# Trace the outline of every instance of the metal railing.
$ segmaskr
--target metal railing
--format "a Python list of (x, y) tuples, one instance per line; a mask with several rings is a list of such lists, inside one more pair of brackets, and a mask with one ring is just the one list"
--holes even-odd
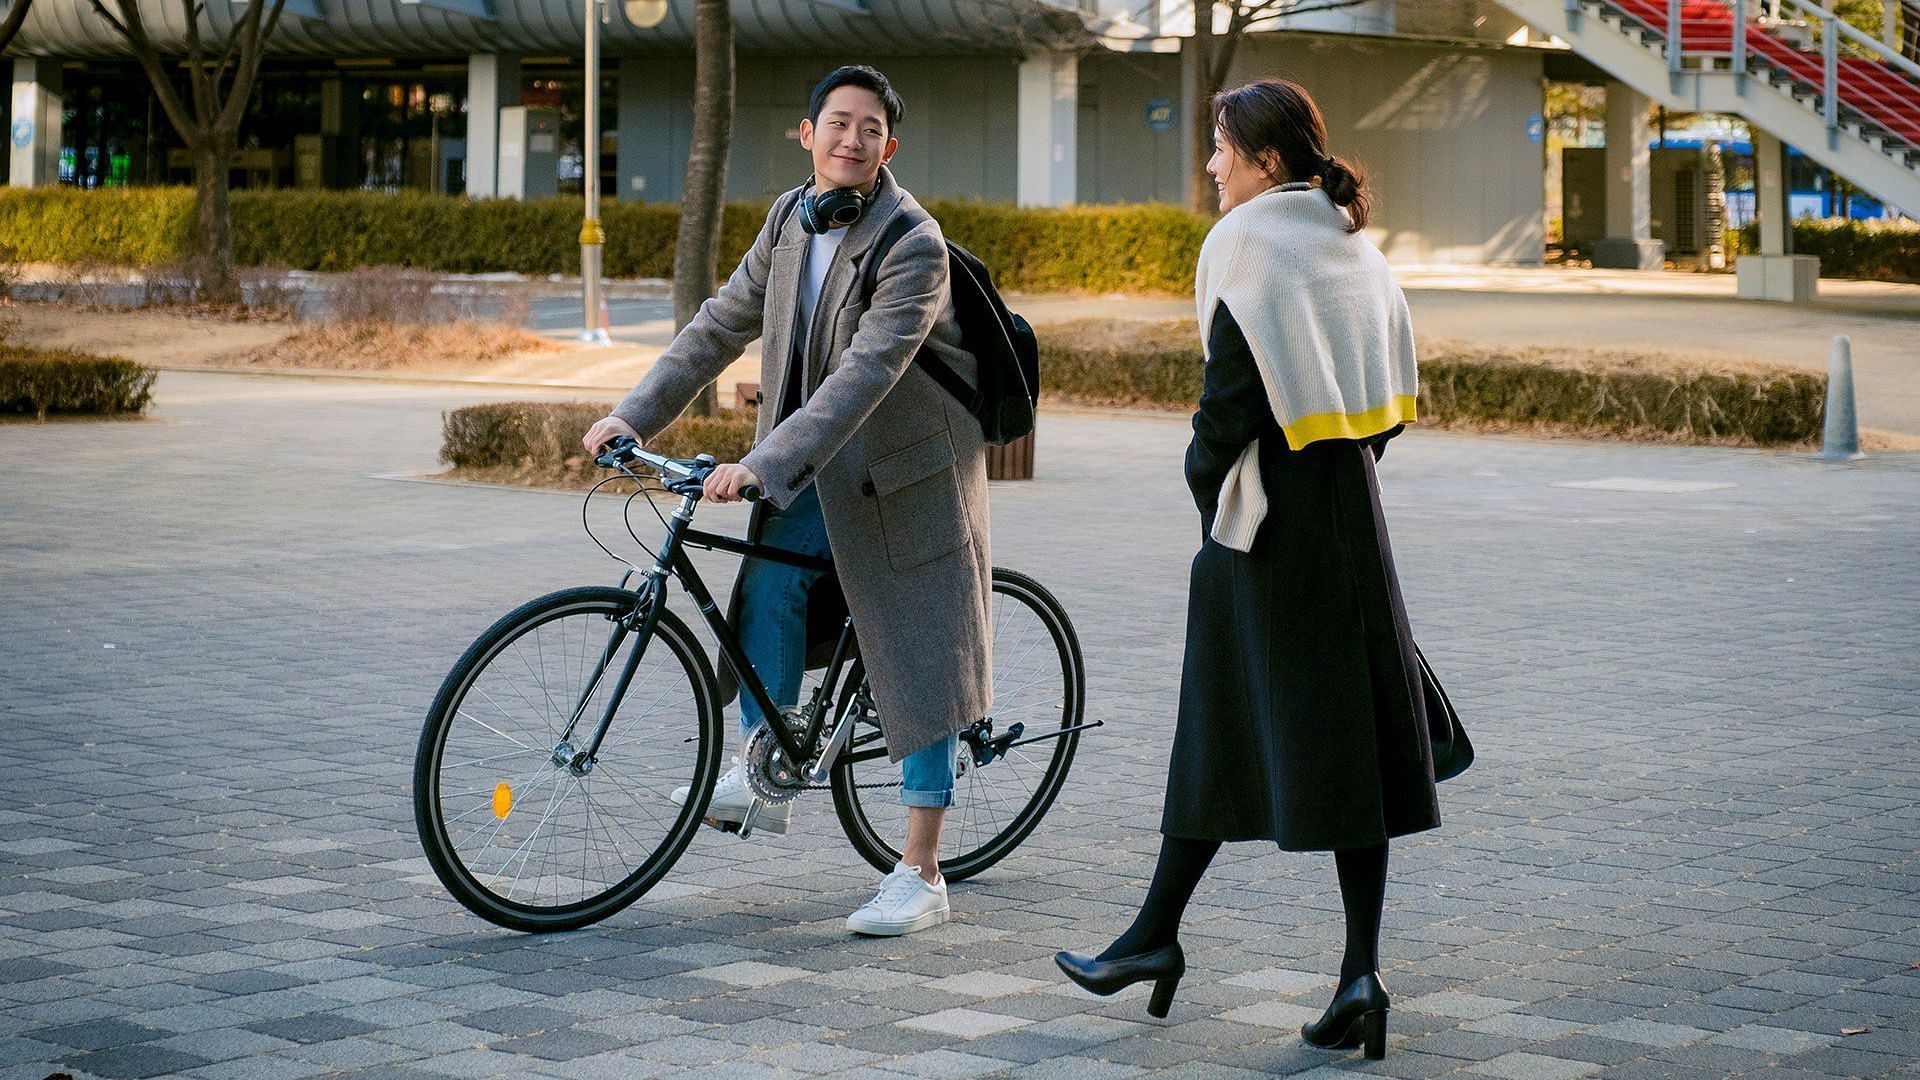
[[(1831, 146), (1838, 139), (1840, 121), (1839, 110), (1842, 103), (1839, 81), (1839, 51), (1843, 40), (1857, 53), (1911, 79), (1920, 80), (1920, 66), (1880, 40), (1859, 30), (1841, 19), (1831, 10), (1807, 0), (1774, 0), (1775, 8), (1780, 18), (1798, 18), (1819, 27), (1821, 72), (1820, 91), (1823, 117)], [(1736, 7), (1741, 6), (1745, 0), (1735, 0)], [(1737, 55), (1736, 64), (1745, 58)]]
[[(1829, 9), (1811, 0), (1718, 0), (1731, 11), (1731, 43), (1726, 52), (1738, 92), (1743, 93), (1755, 59), (1774, 67), (1783, 67), (1777, 58), (1753, 47), (1752, 23), (1764, 20), (1763, 28), (1792, 22), (1818, 28), (1820, 72), (1817, 83), (1803, 71), (1787, 70), (1793, 78), (1818, 90), (1820, 115), (1826, 128), (1830, 147), (1837, 145), (1841, 124), (1840, 51), (1844, 40), (1849, 52), (1877, 63), (1913, 82), (1920, 83), (1920, 65), (1897, 48), (1848, 24)], [(1686, 46), (1681, 0), (1666, 0), (1665, 30), (1653, 26), (1617, 2), (1607, 5), (1629, 20), (1655, 34), (1665, 33), (1661, 48), (1671, 77), (1677, 82), (1685, 72), (1686, 55), (1723, 56), (1721, 49), (1691, 48)], [(1920, 35), (1920, 0), (1899, 0), (1906, 36)], [(1568, 30), (1577, 30), (1591, 0), (1563, 0)], [(1884, 129), (1865, 108), (1853, 108), (1863, 121)], [(1890, 135), (1909, 145), (1920, 146), (1911, 135), (1889, 130)], [(1777, 35), (1772, 39), (1798, 51), (1804, 51)], [(1914, 88), (1915, 103), (1920, 105), (1920, 87)]]
[[(1843, 39), (1851, 51), (1912, 79), (1920, 82), (1920, 65), (1897, 49), (1843, 21), (1830, 9), (1808, 0), (1725, 0), (1732, 14), (1732, 37), (1728, 67), (1744, 88), (1744, 78), (1751, 70), (1751, 57), (1779, 65), (1764, 54), (1754, 52), (1748, 31), (1753, 19), (1750, 7), (1758, 2), (1763, 16), (1776, 21), (1802, 21), (1810, 27), (1818, 27), (1820, 72), (1819, 85), (1820, 109), (1831, 146), (1837, 141), (1841, 120), (1840, 52)], [(1684, 57), (1689, 53), (1718, 55), (1718, 50), (1688, 49), (1683, 38), (1682, 0), (1668, 0), (1664, 51), (1669, 70), (1677, 74), (1684, 70)], [(1914, 0), (1901, 0), (1910, 19), (1919, 14)], [(1569, 6), (1577, 6), (1580, 0), (1568, 0)], [(1805, 78), (1800, 72), (1790, 72), (1797, 78)]]

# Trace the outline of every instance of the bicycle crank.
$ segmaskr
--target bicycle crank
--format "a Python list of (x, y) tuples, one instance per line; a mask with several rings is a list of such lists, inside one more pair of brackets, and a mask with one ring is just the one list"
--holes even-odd
[[(781, 803), (792, 799), (808, 787), (804, 770), (788, 760), (767, 723), (763, 721), (749, 735), (742, 758), (742, 763), (748, 789), (762, 800), (771, 803)], [(779, 719), (787, 728), (796, 742), (805, 738), (809, 719), (804, 711), (796, 707), (782, 710)]]

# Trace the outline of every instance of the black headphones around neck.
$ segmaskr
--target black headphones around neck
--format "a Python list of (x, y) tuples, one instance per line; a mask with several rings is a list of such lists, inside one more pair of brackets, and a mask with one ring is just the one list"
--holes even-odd
[(823, 192), (813, 191), (814, 177), (809, 177), (799, 204), (799, 216), (803, 231), (809, 234), (823, 234), (833, 229), (850, 226), (859, 221), (866, 211), (871, 197), (852, 187), (842, 187)]

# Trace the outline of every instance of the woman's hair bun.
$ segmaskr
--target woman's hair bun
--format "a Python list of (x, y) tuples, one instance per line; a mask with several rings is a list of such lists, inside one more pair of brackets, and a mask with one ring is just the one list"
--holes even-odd
[(1359, 196), (1363, 181), (1354, 168), (1337, 157), (1329, 157), (1323, 176), (1323, 186), (1334, 203), (1343, 207), (1350, 206)]

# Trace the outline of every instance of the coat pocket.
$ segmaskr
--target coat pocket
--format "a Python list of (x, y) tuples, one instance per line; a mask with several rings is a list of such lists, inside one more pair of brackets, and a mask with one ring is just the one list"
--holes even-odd
[(897, 570), (906, 570), (926, 563), (965, 546), (969, 538), (962, 519), (953, 448), (947, 433), (943, 432), (873, 461), (868, 467), (890, 565)]

